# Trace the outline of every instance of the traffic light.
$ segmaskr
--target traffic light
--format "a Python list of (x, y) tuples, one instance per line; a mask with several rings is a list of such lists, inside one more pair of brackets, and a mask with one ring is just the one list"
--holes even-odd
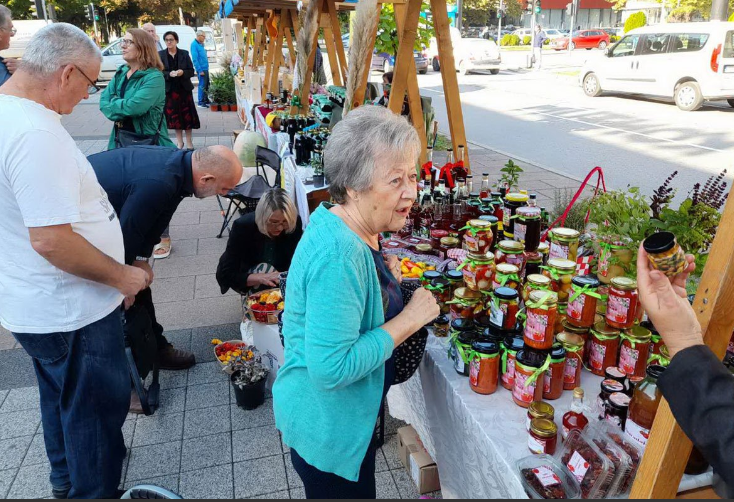
[(95, 7), (93, 10), (93, 18), (95, 21), (99, 21), (99, 19), (100, 19), (98, 10)]
[(542, 9), (541, 8), (541, 0), (536, 0), (535, 6), (534, 9), (535, 14), (540, 14)]
[(533, 10), (533, 5), (532, 1), (528, 1), (526, 7), (526, 12), (531, 13)]

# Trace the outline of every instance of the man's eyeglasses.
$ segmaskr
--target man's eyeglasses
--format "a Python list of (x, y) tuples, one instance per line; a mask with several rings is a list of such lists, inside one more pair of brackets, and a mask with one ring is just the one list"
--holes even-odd
[(135, 43), (133, 40), (123, 39), (121, 43), (121, 47), (126, 48), (124, 47), (128, 47), (132, 45), (135, 45)]
[(173, 38), (166, 38), (164, 41), (168, 43), (169, 42), (175, 42), (177, 41)]
[(95, 94), (100, 91), (100, 87), (97, 86), (95, 82), (90, 79), (79, 67), (74, 65), (74, 69), (75, 67), (85, 78), (89, 83), (88, 90), (88, 94), (91, 95)]
[(0, 28), (1, 29), (10, 33), (11, 37), (14, 37), (17, 33), (17, 29), (14, 27), (10, 28)]

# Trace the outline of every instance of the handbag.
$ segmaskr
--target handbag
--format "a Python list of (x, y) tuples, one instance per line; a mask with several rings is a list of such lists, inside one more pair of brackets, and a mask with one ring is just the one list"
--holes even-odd
[[(158, 345), (151, 317), (145, 306), (137, 303), (124, 312), (123, 319), (125, 350), (132, 381), (134, 389), (138, 395), (145, 415), (150, 417), (158, 407), (160, 387), (159, 382)], [(145, 389), (145, 380), (151, 372), (152, 378), (149, 388)]]
[[(397, 385), (405, 382), (413, 376), (419, 367), (425, 352), (428, 336), (428, 330), (424, 327), (410, 337), (393, 351), (393, 355), (395, 370), (393, 385)], [(408, 282), (404, 281), (400, 284), (403, 295), (404, 304), (406, 304), (411, 300), (413, 293), (422, 285), (417, 281)]]
[(155, 146), (159, 145), (160, 135), (160, 128), (163, 122), (165, 116), (165, 112), (163, 112), (155, 134), (151, 135), (144, 135), (129, 131), (126, 131), (120, 128), (120, 122), (115, 122), (115, 142), (116, 148), (122, 148), (134, 146)]

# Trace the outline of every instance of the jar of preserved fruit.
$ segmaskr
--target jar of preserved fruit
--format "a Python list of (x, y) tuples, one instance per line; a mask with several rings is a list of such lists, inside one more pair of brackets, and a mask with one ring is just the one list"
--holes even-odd
[(584, 339), (578, 335), (566, 332), (562, 332), (555, 337), (565, 350), (565, 356), (563, 374), (563, 390), (573, 390), (581, 385), (581, 369), (583, 366)]
[(493, 237), (492, 241), (490, 245), (490, 252), (493, 253), (495, 252), (497, 243), (500, 239), (500, 232), (498, 229), (498, 218), (491, 213), (490, 214), (482, 215), (478, 218), (489, 222)]
[[(441, 243), (441, 239), (448, 237), (448, 231), (440, 228), (432, 228), (430, 232), (431, 240), (431, 244), (434, 249), (440, 249)], [(434, 223), (434, 226), (438, 224)]]
[(542, 401), (544, 375), (550, 364), (550, 356), (543, 352), (537, 351), (528, 348), (524, 348), (517, 353), (515, 363), (515, 367), (513, 393), (513, 401), (519, 406), (526, 408), (534, 401)]
[(448, 254), (449, 250), (454, 249), (458, 249), (460, 245), (459, 240), (455, 237), (450, 237), (449, 236), (441, 238), (439, 247), (438, 248), (438, 257), (443, 260), (448, 258)]
[(601, 282), (593, 275), (585, 275), (572, 278), (572, 285), (569, 298), (567, 316), (567, 320), (570, 324), (581, 327), (589, 328), (593, 326), (595, 321), (597, 302), (600, 296), (597, 292)]
[(621, 344), (619, 360), (619, 366), (628, 376), (639, 376), (644, 377), (648, 362), (651, 337), (651, 332), (643, 327), (638, 325), (622, 332), (620, 336), (621, 340)]
[(543, 258), (541, 254), (537, 251), (531, 252), (527, 251), (524, 253), (525, 263), (525, 276), (536, 274), (541, 274), (542, 270), (543, 262)]
[(607, 326), (604, 322), (594, 324), (596, 325), (590, 331), (590, 343), (589, 365), (593, 374), (600, 376), (604, 376), (604, 371), (607, 367), (616, 366), (620, 332), (616, 329)]
[(628, 419), (625, 426), (625, 432), (633, 441), (644, 449), (648, 440), (650, 432), (662, 395), (657, 385), (658, 378), (664, 373), (665, 368), (658, 365), (651, 365), (646, 372), (646, 376), (636, 387), (629, 406), (629, 412)]
[(522, 292), (523, 301), (527, 302), (532, 291), (551, 291), (551, 280), (547, 277), (543, 275), (539, 274), (531, 274), (526, 277), (526, 282)]
[(506, 287), (517, 290), (521, 284), (521, 280), (519, 276), (519, 270), (517, 266), (505, 263), (497, 265), (492, 280), (492, 289), (495, 290), (501, 287)]
[(501, 287), (494, 291), (490, 299), (489, 312), (492, 324), (503, 329), (508, 330), (514, 329), (517, 323), (517, 316), (519, 309), (519, 296), (517, 291), (513, 289), (505, 287)]
[(457, 288), (464, 287), (463, 280), (463, 275), (462, 271), (453, 269), (444, 272), (444, 276), (449, 282), (449, 287), (451, 291), (452, 299)]
[(466, 230), (464, 237), (464, 248), (471, 253), (482, 254), (487, 254), (490, 250), (493, 238), (491, 223), (481, 219), (473, 219), (468, 221), (466, 225), (462, 230)]
[(523, 338), (520, 336), (507, 335), (501, 345), (501, 370), (502, 374), (501, 379), (501, 383), (504, 388), (511, 391), (514, 389), (514, 382), (515, 364), (517, 353), (523, 348), (524, 344)]
[(474, 316), (481, 313), (484, 309), (483, 301), (481, 293), (461, 286), (454, 291), (454, 297), (451, 301), (447, 302), (450, 306), (451, 319), (465, 318), (473, 320)]
[(646, 238), (643, 242), (643, 246), (648, 255), (648, 259), (653, 268), (662, 272), (669, 277), (673, 277), (684, 271), (687, 265), (687, 262), (684, 251), (678, 243), (674, 234), (670, 232), (657, 232)]
[(451, 292), (448, 281), (444, 277), (440, 277), (433, 280), (429, 285), (424, 287), (431, 292), (432, 292), (440, 308), (442, 313), (448, 313), (449, 309), (447, 303), (453, 298)]
[(554, 421), (554, 415), (555, 411), (553, 406), (548, 403), (541, 401), (533, 401), (528, 408), (526, 423), (526, 429), (529, 433), (532, 420), (538, 418)]
[(523, 243), (526, 251), (535, 252), (540, 242), (541, 230), (541, 210), (537, 207), (519, 207), (516, 212), (516, 220), (514, 226), (514, 240)]
[(535, 291), (530, 293), (529, 300), (526, 306), (527, 318), (524, 333), (525, 344), (534, 349), (541, 350), (548, 350), (554, 345), (555, 325), (557, 314), (557, 296), (554, 292), (548, 291)]
[(510, 240), (503, 240), (498, 243), (495, 255), (495, 261), (497, 264), (506, 263), (517, 266), (521, 274), (523, 272), (525, 264), (524, 247), (521, 243)]
[(466, 259), (459, 268), (462, 270), (466, 287), (475, 291), (491, 291), (492, 279), (495, 268), (493, 256), (486, 254), (481, 254), (469, 253)]
[(624, 429), (627, 418), (630, 401), (630, 397), (622, 392), (615, 392), (610, 395), (606, 405), (605, 420), (613, 424), (622, 429)]
[(556, 424), (553, 421), (545, 419), (532, 419), (528, 439), (528, 447), (532, 454), (541, 454), (554, 455), (557, 447), (557, 440), (558, 432)]
[(624, 392), (624, 386), (615, 380), (608, 379), (601, 382), (601, 390), (596, 402), (596, 412), (599, 420), (603, 420), (605, 418), (607, 403), (611, 394)]
[(437, 271), (433, 270), (426, 270), (420, 279), (420, 282), (423, 287), (430, 285), (433, 280), (444, 277), (442, 276), (444, 275)]
[(476, 341), (472, 343), (470, 358), (470, 373), (469, 378), (470, 388), (475, 392), (479, 394), (488, 395), (494, 393), (498, 387), (500, 359), (499, 352), (499, 346), (494, 341)]
[(562, 344), (558, 343), (553, 346), (550, 355), (550, 363), (549, 368), (546, 372), (544, 378), (544, 384), (543, 399), (548, 400), (554, 400), (560, 398), (564, 389), (564, 373), (566, 358), (566, 351)]
[(635, 280), (625, 277), (618, 277), (613, 279), (609, 288), (606, 317), (607, 324), (612, 327), (619, 329), (630, 329), (634, 324), (637, 313), (638, 303), (637, 284)]
[(605, 379), (609, 379), (617, 381), (622, 384), (626, 389), (627, 385), (627, 375), (624, 370), (620, 367), (613, 366), (605, 369), (604, 375)]
[(554, 258), (548, 260), (548, 265), (543, 270), (543, 274), (552, 279), (552, 289), (558, 293), (558, 299), (559, 303), (567, 304), (569, 298), (572, 285), (572, 281), (576, 270), (576, 266), (575, 262), (569, 260), (558, 258)]
[(549, 259), (558, 258), (566, 259), (575, 262), (577, 258), (580, 234), (578, 231), (568, 228), (555, 228), (549, 232), (550, 242), (550, 250)]
[(621, 239), (604, 238), (599, 243), (600, 251), (598, 259), (597, 274), (601, 282), (608, 285), (614, 277), (625, 276), (625, 270), (632, 260), (633, 254), (628, 243)]
[(601, 315), (603, 317), (606, 315), (608, 296), (609, 287), (602, 283), (597, 291), (600, 297), (597, 301), (597, 307), (596, 311), (597, 315)]
[(471, 348), (471, 344), (478, 338), (479, 334), (474, 329), (473, 322), (465, 319), (457, 319), (451, 322), (449, 346), (449, 356), (453, 361), (456, 372), (465, 376), (469, 376), (469, 356)]
[(508, 193), (505, 197), (505, 203), (503, 213), (503, 230), (506, 238), (511, 239), (514, 237), (514, 231), (515, 217), (517, 209), (523, 206), (526, 206), (529, 196), (521, 193)]
[(550, 247), (548, 243), (546, 242), (541, 242), (539, 245), (537, 250), (541, 255), (543, 259), (543, 265), (546, 265), (548, 261), (549, 257)]
[(448, 316), (441, 314), (435, 319), (433, 324), (434, 332), (434, 336), (440, 338), (444, 338), (448, 336), (450, 322)]
[[(467, 219), (475, 218), (479, 218), (481, 214), (481, 202), (478, 198), (474, 199), (473, 198), (466, 203), (466, 208), (465, 215)], [(479, 195), (477, 194), (471, 194), (474, 195)]]

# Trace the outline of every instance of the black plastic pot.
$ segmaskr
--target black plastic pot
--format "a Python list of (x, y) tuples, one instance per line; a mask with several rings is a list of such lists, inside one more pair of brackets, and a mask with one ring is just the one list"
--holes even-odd
[(246, 410), (254, 410), (264, 403), (265, 399), (265, 388), (267, 380), (267, 376), (255, 384), (242, 386), (236, 385), (234, 382), (240, 372), (236, 372), (231, 375), (231, 380), (235, 395), (237, 406)]

